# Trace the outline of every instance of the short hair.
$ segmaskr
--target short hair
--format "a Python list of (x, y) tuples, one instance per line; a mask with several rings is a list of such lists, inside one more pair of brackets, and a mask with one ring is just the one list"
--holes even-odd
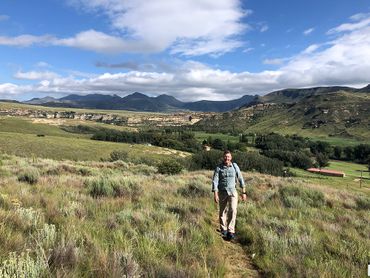
[(225, 150), (223, 154), (223, 155), (230, 154), (231, 156), (231, 151), (227, 150)]

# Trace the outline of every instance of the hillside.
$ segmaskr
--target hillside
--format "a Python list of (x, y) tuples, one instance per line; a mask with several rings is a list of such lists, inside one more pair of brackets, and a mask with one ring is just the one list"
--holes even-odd
[(370, 203), (368, 187), (359, 188), (354, 183), (344, 184), (334, 182), (335, 178), (324, 178), (329, 183), (322, 186), (320, 177), (303, 178), (280, 178), (254, 173), (243, 173), (248, 182), (248, 202), (239, 204), (237, 228), (238, 240), (233, 243), (223, 242), (217, 231), (217, 209), (212, 200), (209, 185), (212, 171), (185, 172), (174, 176), (159, 175), (154, 167), (142, 164), (138, 165), (122, 161), (110, 162), (78, 162), (0, 155), (0, 219), (2, 226), (0, 233), (0, 277), (13, 272), (18, 277), (140, 277), (256, 277), (260, 276), (267, 277), (340, 277), (345, 273), (350, 277), (361, 277), (365, 275), (369, 246), (369, 214)]
[(288, 134), (296, 133), (304, 136), (315, 137), (337, 137), (365, 141), (370, 139), (370, 92), (362, 90), (355, 91), (341, 88), (327, 88), (296, 90), (297, 91), (289, 90), (274, 92), (263, 97), (260, 97), (257, 103), (248, 105), (237, 110), (225, 113), (214, 115), (200, 121), (195, 125), (201, 130), (239, 132), (265, 133), (273, 131)]

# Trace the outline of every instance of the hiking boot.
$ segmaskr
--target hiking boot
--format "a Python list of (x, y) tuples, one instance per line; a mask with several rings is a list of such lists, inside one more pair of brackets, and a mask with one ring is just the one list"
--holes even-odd
[(226, 230), (221, 230), (221, 233), (222, 237), (226, 238), (228, 234), (228, 231)]
[(227, 234), (227, 238), (226, 236), (227, 240), (231, 241), (231, 240), (235, 239), (235, 233), (228, 232)]

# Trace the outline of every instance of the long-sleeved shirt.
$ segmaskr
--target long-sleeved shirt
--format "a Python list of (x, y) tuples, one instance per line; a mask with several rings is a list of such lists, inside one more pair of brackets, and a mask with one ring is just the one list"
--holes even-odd
[(244, 179), (243, 178), (240, 170), (237, 164), (233, 163), (228, 166), (224, 164), (219, 164), (221, 165), (217, 166), (214, 172), (212, 183), (212, 191), (215, 192), (222, 191), (226, 191), (229, 195), (233, 195), (236, 191), (236, 177), (238, 180), (241, 188), (245, 187)]

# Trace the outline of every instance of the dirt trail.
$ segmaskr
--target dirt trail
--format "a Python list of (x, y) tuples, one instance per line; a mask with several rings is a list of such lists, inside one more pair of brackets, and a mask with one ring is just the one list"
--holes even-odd
[[(223, 240), (220, 234), (220, 240), (222, 243), (223, 252), (225, 255), (225, 261), (228, 271), (225, 276), (226, 278), (253, 277), (261, 277), (261, 276), (252, 264), (251, 260), (243, 249), (241, 245), (235, 241), (231, 242)], [(217, 217), (214, 222), (214, 227), (219, 226)]]

